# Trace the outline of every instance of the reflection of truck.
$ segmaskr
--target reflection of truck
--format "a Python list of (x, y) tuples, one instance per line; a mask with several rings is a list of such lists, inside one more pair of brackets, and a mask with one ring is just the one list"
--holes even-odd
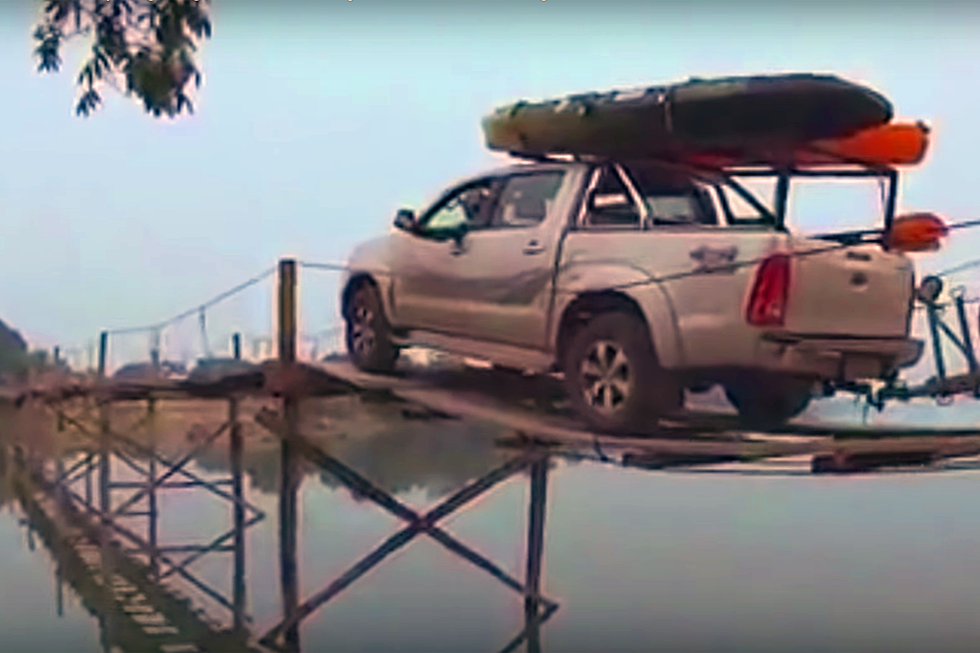
[[(895, 219), (898, 174), (893, 165), (917, 163), (925, 153), (927, 130), (920, 125), (890, 123), (891, 107), (879, 96), (838, 80), (815, 80), (805, 76), (743, 82), (694, 83), (635, 94), (586, 95), (531, 105), (522, 102), (497, 112), (485, 124), (489, 147), (523, 149), (520, 155), (537, 160), (476, 176), (449, 188), (421, 214), (400, 210), (392, 234), (359, 246), (351, 257), (341, 293), (348, 351), (359, 368), (377, 371), (391, 370), (401, 347), (421, 345), (488, 360), (501, 367), (561, 373), (574, 406), (596, 429), (638, 431), (652, 417), (679, 407), (684, 389), (701, 390), (720, 383), (744, 420), (758, 424), (782, 422), (803, 411), (818, 387), (864, 379), (888, 379), (920, 357), (922, 344), (908, 336), (914, 291), (913, 263), (903, 252), (934, 246), (944, 227), (932, 215)], [(789, 193), (802, 177), (861, 177), (883, 185), (883, 231), (803, 237), (785, 225)], [(704, 149), (710, 131), (768, 125), (792, 105), (808, 131), (780, 151), (755, 136), (717, 141), (726, 146)], [(830, 139), (826, 117), (815, 106), (836, 107), (837, 121), (862, 120)], [(684, 154), (672, 132), (681, 116), (699, 150)], [(749, 176), (774, 181), (771, 199), (747, 190)], [(558, 158), (547, 151), (567, 152), (593, 148), (595, 155)], [(652, 140), (644, 125), (658, 126), (665, 135)], [(663, 155), (637, 155), (663, 142)], [(796, 129), (793, 117), (781, 129)]]

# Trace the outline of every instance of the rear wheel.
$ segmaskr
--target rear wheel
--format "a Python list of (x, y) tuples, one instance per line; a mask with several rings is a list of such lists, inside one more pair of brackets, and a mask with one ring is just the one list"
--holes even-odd
[(349, 357), (355, 366), (364, 371), (377, 372), (391, 372), (399, 355), (399, 348), (394, 345), (391, 339), (391, 328), (384, 314), (382, 303), (375, 287), (369, 284), (362, 284), (354, 292), (345, 311), (345, 342)]
[(772, 428), (780, 426), (805, 411), (813, 397), (813, 381), (778, 375), (751, 375), (725, 385), (725, 392), (729, 401), (737, 410), (741, 421), (744, 425), (759, 428)]
[(636, 316), (623, 312), (610, 312), (594, 317), (574, 335), (562, 365), (567, 393), (575, 409), (591, 427), (601, 431), (620, 433), (640, 433), (651, 430), (659, 416), (680, 406), (683, 391), (659, 366), (646, 325)]

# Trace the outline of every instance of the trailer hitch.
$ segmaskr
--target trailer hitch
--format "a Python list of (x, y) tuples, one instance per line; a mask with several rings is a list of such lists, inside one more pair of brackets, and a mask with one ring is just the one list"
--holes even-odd
[[(858, 394), (858, 402), (863, 398), (867, 406), (882, 411), (886, 402), (891, 400), (908, 401), (913, 398), (934, 397), (940, 406), (950, 405), (956, 395), (971, 394), (976, 398), (980, 398), (980, 369), (971, 334), (966, 308), (967, 300), (962, 286), (954, 288), (950, 293), (952, 301), (948, 303), (940, 303), (938, 299), (944, 288), (943, 280), (937, 276), (930, 276), (923, 279), (915, 293), (916, 307), (922, 307), (926, 313), (935, 369), (935, 374), (921, 384), (910, 387), (893, 372), (879, 387), (867, 382), (843, 382), (829, 385), (824, 394), (832, 394), (838, 390)], [(967, 373), (949, 375), (944, 350), (944, 340), (950, 341), (965, 359)], [(951, 304), (955, 310), (958, 334), (943, 318), (944, 310)], [(980, 326), (980, 312), (976, 318)]]

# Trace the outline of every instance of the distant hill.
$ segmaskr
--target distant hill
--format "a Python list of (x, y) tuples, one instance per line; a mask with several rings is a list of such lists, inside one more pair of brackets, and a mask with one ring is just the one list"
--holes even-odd
[(24, 354), (27, 350), (27, 344), (19, 332), (11, 328), (0, 319), (0, 352), (7, 351), (18, 351)]
[(19, 333), (0, 320), (0, 376), (15, 375), (22, 373), (25, 368), (27, 360), (27, 343)]

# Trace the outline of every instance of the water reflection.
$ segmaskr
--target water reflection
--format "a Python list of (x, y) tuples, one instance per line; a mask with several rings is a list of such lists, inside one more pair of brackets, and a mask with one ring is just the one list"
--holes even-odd
[(6, 447), (0, 446), (0, 511), (2, 511), (8, 504), (14, 500), (14, 496), (11, 478), (8, 469), (7, 451)]
[[(97, 619), (101, 650), (162, 650), (143, 627), (176, 628), (188, 650), (246, 650), (264, 636), (278, 647), (277, 632), (285, 632), (282, 575), (296, 583), (293, 616), (305, 605), (316, 608), (297, 628), (299, 650), (496, 650), (599, 651), (970, 650), (980, 597), (970, 570), (980, 563), (980, 530), (971, 526), (978, 476), (958, 474), (839, 479), (683, 475), (561, 460), (547, 468), (529, 463), (494, 490), (465, 505), (445, 530), (465, 548), (440, 539), (420, 515), (485, 478), (522, 452), (495, 449), (496, 428), (452, 421), (404, 419), (399, 405), (362, 405), (345, 399), (313, 407), (302, 415), (302, 432), (335, 463), (298, 452), (297, 515), (284, 521), (276, 506), (283, 462), (278, 439), (253, 422), (244, 424), (246, 445), (242, 457), (246, 497), (268, 516), (247, 532), (244, 565), (234, 564), (235, 550), (223, 552), (227, 565), (210, 565), (211, 553), (187, 568), (226, 597), (230, 610), (174, 574), (165, 584), (127, 562), (136, 554), (104, 555), (99, 531), (75, 533), (74, 547), (41, 532), (64, 534), (67, 526), (45, 515), (51, 504), (34, 505), (18, 475), (12, 446), (0, 447), (0, 501), (30, 520), (37, 545), (59, 562), (45, 572), (68, 582), (66, 620), (75, 595)], [(205, 544), (232, 516), (231, 504), (198, 487), (160, 492), (160, 545)], [(156, 435), (173, 463), (201, 440), (186, 435), (199, 422), (199, 434), (214, 433), (228, 412), (220, 405), (209, 414), (182, 421), (163, 408)], [(211, 482), (235, 476), (226, 435), (198, 455), (187, 471)], [(30, 619), (39, 650), (66, 650), (48, 634), (58, 596), (49, 591), (47, 606)], [(34, 459), (55, 474), (55, 451), (85, 450), (78, 438), (60, 446), (55, 432)], [(280, 521), (295, 526), (293, 569), (282, 573)], [(557, 612), (534, 612), (513, 585), (562, 603)], [(221, 647), (234, 634), (233, 610), (246, 609), (248, 640)], [(154, 592), (175, 587), (190, 599), (187, 609)], [(117, 481), (139, 477), (115, 456), (110, 467)], [(0, 565), (5, 590), (21, 571)], [(128, 450), (121, 452), (147, 470), (149, 458)], [(244, 609), (234, 596), (235, 586), (248, 588)], [(63, 470), (69, 472), (80, 454), (65, 453)], [(92, 570), (96, 551), (110, 571)], [(116, 521), (130, 530), (146, 516)], [(251, 417), (262, 407), (242, 405), (240, 415)], [(368, 580), (356, 574), (377, 558)], [(411, 539), (425, 546), (392, 548)], [(496, 579), (491, 571), (503, 571), (513, 582)], [(84, 477), (73, 488), (84, 499)], [(540, 537), (528, 526), (539, 519)]]
[[(314, 428), (319, 413), (333, 405), (351, 411), (350, 399), (319, 403), (316, 411), (309, 415), (303, 432), (311, 434), (335, 456), (390, 494), (422, 493), (427, 500), (435, 500), (458, 488), (467, 481), (485, 474), (507, 457), (494, 444), (503, 431), (497, 427), (450, 420), (403, 419), (398, 407), (372, 407), (373, 419), (340, 415), (330, 420), (329, 428)], [(280, 452), (277, 441), (268, 439), (247, 449), (244, 454), (244, 466), (253, 488), (267, 494), (278, 494), (281, 482)], [(209, 449), (196, 458), (197, 464), (209, 472), (222, 473), (230, 471), (228, 457), (219, 449)], [(345, 488), (337, 478), (310, 464), (300, 464), (302, 475), (317, 475), (320, 482), (330, 488)], [(354, 493), (357, 501), (364, 498)]]
[[(313, 407), (299, 421), (313, 433), (313, 439), (296, 436), (276, 447), (277, 438), (252, 441), (245, 448), (208, 446), (227, 430), (234, 444), (242, 428), (233, 420), (193, 438), (192, 454), (168, 458), (143, 438), (126, 435), (106, 425), (102, 437), (68, 415), (61, 418), (91, 440), (86, 448), (47, 433), (44, 451), (33, 450), (20, 438), (7, 438), (0, 450), (0, 485), (5, 503), (16, 499), (32, 538), (35, 532), (56, 561), (58, 570), (90, 611), (98, 617), (104, 650), (252, 650), (243, 637), (261, 635), (264, 646), (280, 650), (300, 651), (299, 631), (303, 621), (417, 536), (424, 535), (524, 596), (524, 626), (502, 650), (540, 650), (540, 626), (558, 607), (540, 593), (548, 460), (539, 452), (517, 455), (495, 449), (493, 442), (500, 430), (449, 421), (394, 420), (382, 410), (355, 414), (355, 420), (332, 419), (327, 430), (314, 428), (323, 407)], [(357, 503), (372, 502), (407, 524), (322, 589), (300, 595), (297, 543), (297, 493), (304, 475), (316, 478), (323, 487), (347, 489)], [(438, 523), (470, 504), (496, 485), (530, 468), (531, 482), (526, 578), (523, 582), (445, 530)], [(283, 612), (279, 623), (246, 632), (245, 597), (244, 530), (262, 518), (261, 511), (186, 467), (191, 460), (210, 476), (231, 474), (228, 484), (240, 490), (247, 473), (255, 490), (279, 494), (279, 560)], [(157, 542), (159, 493), (170, 488), (205, 490), (232, 501), (237, 509), (234, 530), (203, 545), (164, 546)], [(215, 551), (232, 551), (235, 557), (231, 599), (188, 572), (192, 562)], [(230, 628), (192, 609), (183, 596), (168, 589), (176, 576), (234, 613)], [(396, 495), (421, 491), (428, 500), (445, 497), (436, 507), (420, 513), (398, 500)], [(135, 532), (131, 524), (134, 517), (148, 519), (147, 535)], [(136, 426), (149, 426), (151, 444), (160, 434), (151, 419), (139, 419)], [(121, 472), (136, 473), (140, 480), (124, 480)], [(246, 508), (257, 515), (247, 522), (243, 517)], [(113, 495), (114, 490), (128, 490), (128, 496)], [(277, 415), (264, 409), (268, 421)]]

